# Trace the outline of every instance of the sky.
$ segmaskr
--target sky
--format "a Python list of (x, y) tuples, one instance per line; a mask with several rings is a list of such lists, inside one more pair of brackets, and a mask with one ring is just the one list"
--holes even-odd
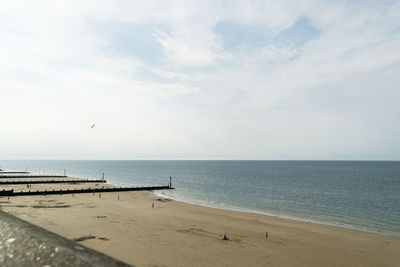
[(89, 1), (8, 1), (0, 0), (0, 159), (254, 159), (277, 160), (400, 160), (400, 1), (243, 1), (165, 1)]

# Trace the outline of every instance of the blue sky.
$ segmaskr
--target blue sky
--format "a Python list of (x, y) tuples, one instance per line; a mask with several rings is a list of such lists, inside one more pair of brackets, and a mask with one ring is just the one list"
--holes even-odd
[[(400, 133), (400, 5), (398, 1), (151, 1), (35, 1), (3, 1), (0, 11), (0, 158), (51, 158), (138, 159), (161, 158), (210, 159), (382, 159), (400, 160), (400, 144), (397, 140)], [(94, 123), (98, 124), (94, 130), (89, 127)]]

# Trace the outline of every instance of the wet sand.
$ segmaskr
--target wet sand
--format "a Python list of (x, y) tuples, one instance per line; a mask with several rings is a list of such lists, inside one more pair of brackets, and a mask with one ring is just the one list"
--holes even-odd
[[(25, 220), (123, 261), (138, 266), (400, 266), (400, 238), (391, 237), (317, 224), (284, 219), (268, 216), (209, 208), (175, 201), (158, 197), (147, 191), (142, 192), (115, 192), (96, 194), (56, 195), (12, 197), (9, 200), (5, 197), (0, 198), (0, 209)], [(38, 184), (32, 186), (31, 190), (40, 190), (96, 187), (96, 184)], [(0, 186), (1, 189), (27, 190), (26, 185)], [(230, 240), (222, 240), (224, 234)], [(100, 182), (97, 187), (106, 186)]]

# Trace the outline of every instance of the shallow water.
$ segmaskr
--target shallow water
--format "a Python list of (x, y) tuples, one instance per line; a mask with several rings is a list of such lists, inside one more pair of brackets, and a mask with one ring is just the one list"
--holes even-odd
[(279, 216), (329, 224), (389, 235), (400, 236), (400, 162), (368, 161), (186, 161), (178, 160), (156, 161), (149, 160), (141, 161), (110, 161), (58, 160), (10, 161), (0, 160), (0, 168), (8, 170), (28, 170), (32, 172), (62, 174), (67, 169), (67, 175), (88, 178), (101, 178), (103, 171), (109, 183), (120, 185), (168, 185), (169, 175), (173, 177), (173, 185), (177, 190), (160, 192), (158, 194), (187, 202), (222, 208), (277, 215)]

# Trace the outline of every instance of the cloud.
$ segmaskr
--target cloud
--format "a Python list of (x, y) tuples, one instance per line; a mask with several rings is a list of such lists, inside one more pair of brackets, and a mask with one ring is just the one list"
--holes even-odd
[[(1, 130), (0, 157), (31, 155), (42, 157), (61, 154), (67, 157), (83, 155), (119, 157), (147, 155), (192, 157), (275, 158), (293, 159), (314, 158), (334, 159), (361, 158), (400, 159), (399, 148), (394, 139), (399, 133), (400, 96), (396, 86), (399, 82), (400, 60), (400, 4), (395, 1), (359, 3), (355, 2), (285, 1), (174, 1), (149, 2), (137, 1), (84, 1), (21, 2), (5, 1), (0, 12), (0, 69), (1, 89), (0, 120), (8, 126)], [(100, 131), (94, 136), (85, 129), (94, 121), (98, 122)]]
[(161, 44), (164, 49), (165, 53), (169, 60), (175, 64), (186, 66), (190, 66), (201, 67), (211, 65), (215, 63), (219, 56), (218, 53), (221, 50), (222, 46), (216, 35), (211, 32), (202, 33), (195, 30), (192, 32), (176, 36), (172, 36), (158, 30), (155, 30), (154, 35), (155, 39)]

